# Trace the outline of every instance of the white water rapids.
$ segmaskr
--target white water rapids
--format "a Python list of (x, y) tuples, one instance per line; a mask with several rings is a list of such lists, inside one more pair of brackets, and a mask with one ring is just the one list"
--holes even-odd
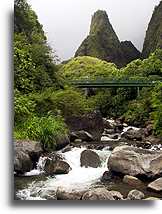
[[(76, 147), (69, 151), (61, 154), (65, 160), (69, 164), (72, 169), (68, 174), (60, 175), (56, 175), (54, 178), (50, 177), (45, 181), (40, 181), (31, 183), (26, 189), (20, 190), (16, 194), (19, 199), (24, 200), (45, 200), (44, 195), (50, 191), (56, 191), (58, 187), (60, 187), (69, 192), (73, 190), (84, 190), (89, 189), (89, 187), (99, 181), (103, 174), (107, 169), (107, 161), (111, 153), (108, 149), (98, 150), (92, 150), (94, 151), (98, 154), (102, 162), (102, 163), (101, 167), (95, 168), (90, 168), (92, 167), (87, 168), (83, 167), (80, 166), (80, 158), (81, 152), (85, 150), (87, 148), (81, 147), (83, 148), (78, 148)], [(32, 170), (31, 172), (26, 173), (26, 176), (36, 175), (43, 172), (40, 166), (42, 163), (42, 167), (43, 169), (44, 161), (46, 159), (40, 159), (38, 163), (38, 166), (36, 170)]]

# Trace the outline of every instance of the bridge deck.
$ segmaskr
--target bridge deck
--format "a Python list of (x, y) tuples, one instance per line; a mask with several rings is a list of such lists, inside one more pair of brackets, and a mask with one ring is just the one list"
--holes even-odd
[(154, 81), (131, 81), (133, 80), (129, 81), (117, 81), (119, 80), (115, 81), (86, 81), (82, 80), (84, 81), (74, 81), (70, 82), (73, 83), (71, 84), (79, 88), (102, 88), (119, 87), (150, 87), (154, 86), (156, 82)]

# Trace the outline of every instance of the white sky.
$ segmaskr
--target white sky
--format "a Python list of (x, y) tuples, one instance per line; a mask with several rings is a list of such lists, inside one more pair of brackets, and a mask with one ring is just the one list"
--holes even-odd
[(136, 47), (140, 50), (142, 49), (144, 39), (146, 30), (152, 14), (154, 8), (161, 0), (27, 0), (37, 14), (40, 22), (43, 26), (43, 28), (48, 38), (50, 46), (54, 49), (61, 60), (65, 60), (70, 58), (74, 56), (75, 52), (83, 40), (88, 35), (90, 26), (91, 17), (95, 11), (99, 9), (106, 10), (111, 23), (118, 36), (120, 40), (131, 40)]

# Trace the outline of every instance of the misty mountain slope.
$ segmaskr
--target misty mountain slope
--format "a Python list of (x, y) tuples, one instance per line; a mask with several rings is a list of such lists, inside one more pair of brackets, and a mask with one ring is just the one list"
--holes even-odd
[(121, 43), (110, 22), (108, 16), (106, 12), (101, 10), (98, 10), (93, 16), (91, 21), (90, 32), (88, 36), (82, 43), (78, 49), (75, 54), (75, 57), (80, 56), (91, 56), (99, 58), (106, 61), (115, 63), (118, 67), (122, 67), (131, 61), (140, 57), (140, 52), (135, 48), (131, 42), (123, 42)]
[(148, 26), (144, 43), (143, 48), (142, 54), (144, 58), (148, 57), (150, 53), (154, 52), (157, 48), (162, 48), (162, 0), (159, 5), (155, 7), (152, 17)]

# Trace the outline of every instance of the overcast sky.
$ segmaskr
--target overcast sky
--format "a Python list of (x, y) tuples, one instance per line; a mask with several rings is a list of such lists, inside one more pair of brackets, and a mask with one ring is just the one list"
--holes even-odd
[(43, 28), (48, 38), (50, 46), (54, 49), (61, 60), (65, 60), (73, 57), (75, 52), (83, 40), (88, 35), (90, 26), (91, 17), (93, 13), (99, 9), (106, 10), (111, 23), (113, 26), (120, 40), (131, 40), (140, 51), (142, 48), (146, 30), (152, 14), (154, 8), (161, 0), (27, 0), (37, 14), (40, 22), (43, 26)]

